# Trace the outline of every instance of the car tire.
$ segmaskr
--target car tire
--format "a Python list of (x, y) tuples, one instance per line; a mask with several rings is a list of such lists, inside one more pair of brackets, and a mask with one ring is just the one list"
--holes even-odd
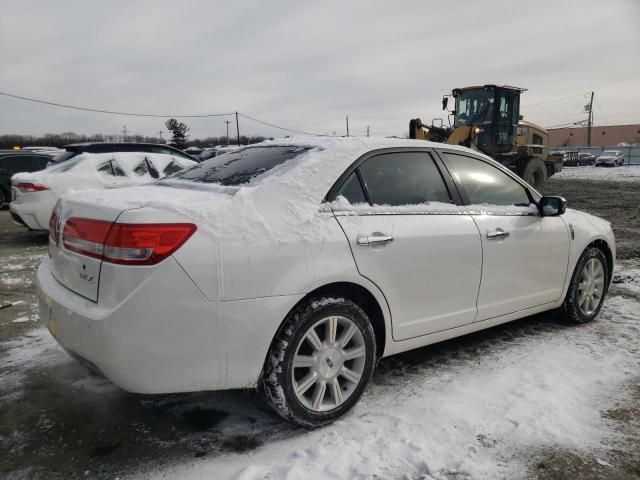
[(259, 388), (269, 405), (283, 418), (299, 426), (310, 428), (315, 428), (331, 423), (349, 411), (360, 398), (372, 375), (376, 359), (376, 343), (373, 328), (365, 312), (350, 299), (322, 296), (313, 298), (294, 310), (283, 323), (271, 344), (259, 384)]
[(545, 163), (540, 158), (530, 158), (523, 171), (522, 178), (536, 190), (542, 190), (547, 180), (547, 171)]
[(585, 250), (577, 263), (563, 304), (559, 310), (561, 317), (572, 323), (582, 324), (590, 322), (598, 315), (607, 292), (609, 275), (607, 261), (603, 252), (599, 249), (591, 247)]

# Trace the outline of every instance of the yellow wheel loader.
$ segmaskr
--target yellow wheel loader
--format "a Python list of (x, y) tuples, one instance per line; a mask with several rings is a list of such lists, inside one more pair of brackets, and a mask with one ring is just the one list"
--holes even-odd
[(465, 146), (481, 151), (512, 170), (537, 190), (542, 190), (548, 178), (562, 169), (562, 155), (548, 155), (549, 135), (545, 129), (532, 123), (524, 121), (520, 115), (520, 95), (525, 89), (509, 86), (485, 85), (454, 89), (451, 95), (444, 96), (442, 102), (443, 110), (447, 110), (449, 98), (453, 98), (455, 102), (454, 110), (449, 112), (453, 119), (453, 126), (444, 127), (441, 120), (438, 126), (434, 120), (431, 126), (424, 125), (419, 118), (410, 120), (409, 135), (412, 138)]

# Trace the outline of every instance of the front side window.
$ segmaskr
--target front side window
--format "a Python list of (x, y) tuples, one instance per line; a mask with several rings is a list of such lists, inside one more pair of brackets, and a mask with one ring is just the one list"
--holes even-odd
[(303, 146), (269, 146), (267, 147), (249, 147), (218, 156), (175, 174), (171, 178), (203, 183), (214, 183), (226, 186), (236, 186), (247, 183), (277, 166), (294, 159), (309, 151), (313, 147)]
[(465, 190), (471, 204), (478, 205), (482, 204), (505, 206), (528, 206), (530, 202), (529, 196), (525, 188), (519, 183), (508, 175), (497, 168), (479, 159), (463, 155), (451, 153), (445, 153), (445, 157), (452, 168), (452, 173)]
[(170, 175), (179, 171), (183, 169), (178, 163), (172, 160), (163, 170), (163, 173), (166, 177), (166, 175)]
[(393, 206), (406, 205), (415, 205), (435, 202), (450, 203), (451, 199), (440, 173), (431, 157), (426, 152), (400, 152), (377, 155), (366, 160), (359, 168), (372, 203), (376, 205), (389, 205)]

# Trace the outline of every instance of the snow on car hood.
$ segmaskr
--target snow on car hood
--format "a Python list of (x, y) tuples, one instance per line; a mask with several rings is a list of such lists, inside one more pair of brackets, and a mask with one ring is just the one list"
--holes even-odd
[[(374, 149), (403, 146), (426, 147), (441, 145), (418, 140), (322, 137), (318, 138), (296, 138), (265, 142), (245, 147), (250, 148), (265, 146), (291, 146), (312, 147), (309, 151), (289, 161), (285, 162), (239, 186), (225, 187), (218, 184), (207, 184), (169, 178), (154, 185), (134, 188), (120, 189), (116, 192), (104, 191), (73, 194), (73, 199), (99, 205), (104, 204), (124, 210), (145, 207), (177, 213), (194, 221), (202, 231), (216, 237), (243, 239), (250, 241), (259, 241), (265, 237), (278, 241), (296, 240), (301, 241), (322, 239), (325, 231), (323, 225), (330, 213), (322, 205), (322, 201), (336, 180), (358, 157)], [(450, 147), (465, 150), (461, 147)]]
[[(197, 162), (182, 158), (164, 154), (155, 154), (140, 152), (115, 152), (98, 154), (90, 153), (84, 153), (64, 162), (49, 167), (40, 171), (29, 173), (19, 173), (12, 176), (12, 183), (35, 183), (45, 185), (59, 197), (71, 192), (92, 189), (102, 189), (115, 186), (129, 186), (152, 182), (156, 180), (148, 172), (141, 174), (135, 172), (135, 168), (146, 159), (155, 167), (161, 178), (165, 176), (164, 172), (172, 163), (181, 168), (186, 168), (197, 164)], [(127, 177), (116, 177), (99, 172), (97, 167), (111, 160), (115, 160), (117, 164), (124, 172)], [(117, 178), (117, 183), (112, 182)]]

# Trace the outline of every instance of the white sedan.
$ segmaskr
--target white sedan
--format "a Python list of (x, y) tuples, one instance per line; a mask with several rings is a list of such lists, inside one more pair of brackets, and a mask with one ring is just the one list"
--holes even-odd
[(616, 151), (604, 151), (601, 155), (596, 158), (595, 163), (595, 167), (602, 166), (608, 166), (615, 167), (619, 165), (621, 166), (624, 165), (624, 156), (623, 152), (615, 150)]
[(412, 140), (330, 139), (285, 140), (255, 145), (220, 156), (152, 185), (69, 195), (58, 203), (51, 220), (50, 250), (36, 273), (41, 313), (54, 337), (72, 355), (129, 392), (160, 393), (258, 387), (277, 413), (296, 424), (313, 427), (329, 423), (347, 412), (360, 399), (378, 359), (544, 311), (557, 310), (570, 322), (587, 323), (597, 316), (611, 280), (615, 259), (615, 240), (609, 223), (593, 216), (568, 209), (563, 198), (542, 196), (517, 176), (483, 154), (461, 147)]
[(197, 162), (164, 154), (153, 154), (137, 152), (122, 152), (97, 154), (85, 153), (66, 161), (37, 172), (16, 174), (12, 178), (12, 194), (13, 200), (10, 205), (10, 211), (14, 222), (35, 230), (48, 230), (51, 213), (58, 199), (71, 191), (94, 189), (106, 189), (147, 183), (197, 164)]

